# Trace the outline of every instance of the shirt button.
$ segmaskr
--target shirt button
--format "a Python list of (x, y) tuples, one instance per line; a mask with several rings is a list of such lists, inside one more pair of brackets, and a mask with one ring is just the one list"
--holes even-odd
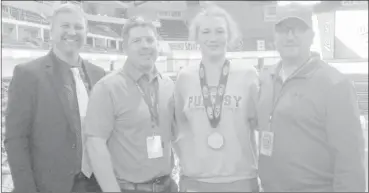
[(76, 148), (76, 144), (73, 144), (72, 147), (74, 150)]

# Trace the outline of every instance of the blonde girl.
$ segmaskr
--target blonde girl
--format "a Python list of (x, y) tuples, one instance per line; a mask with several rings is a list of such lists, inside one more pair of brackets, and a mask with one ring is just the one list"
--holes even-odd
[(257, 161), (256, 148), (252, 125), (256, 116), (255, 105), (257, 93), (257, 71), (252, 65), (232, 61), (225, 56), (227, 51), (239, 37), (237, 27), (230, 15), (224, 10), (216, 6), (208, 6), (195, 17), (189, 29), (191, 40), (196, 41), (200, 46), (202, 57), (200, 64), (186, 67), (179, 72), (174, 95), (175, 121), (175, 132), (176, 136), (175, 149), (179, 159), (181, 169), (180, 184), (180, 191), (187, 192), (193, 191), (198, 192), (253, 192), (258, 191), (257, 174)]

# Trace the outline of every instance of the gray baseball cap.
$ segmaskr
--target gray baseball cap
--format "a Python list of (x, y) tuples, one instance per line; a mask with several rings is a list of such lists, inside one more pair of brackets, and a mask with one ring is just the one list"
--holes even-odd
[(276, 13), (277, 21), (275, 25), (277, 25), (284, 21), (288, 19), (292, 19), (293, 18), (298, 19), (305, 23), (307, 26), (311, 28), (312, 26), (312, 14), (313, 16), (312, 6), (310, 5), (304, 5), (296, 3), (289, 3), (291, 4), (281, 6), (277, 6), (276, 11)]

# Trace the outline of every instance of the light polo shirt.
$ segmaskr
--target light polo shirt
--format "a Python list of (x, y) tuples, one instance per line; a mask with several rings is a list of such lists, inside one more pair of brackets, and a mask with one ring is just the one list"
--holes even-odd
[[(86, 117), (86, 126), (85, 135), (107, 139), (107, 145), (110, 153), (115, 174), (118, 180), (124, 183), (126, 181), (136, 183), (140, 183), (148, 181), (158, 177), (171, 174), (171, 122), (168, 110), (168, 103), (173, 94), (174, 84), (170, 78), (158, 74), (153, 79), (158, 81), (159, 89), (159, 114), (160, 126), (155, 132), (151, 125), (151, 121), (149, 109), (136, 85), (137, 80), (144, 88), (142, 77), (144, 75), (127, 63), (122, 69), (111, 73), (99, 81), (94, 87), (89, 100), (88, 111)], [(160, 135), (163, 143), (163, 157), (154, 159), (149, 159), (148, 157), (146, 141), (147, 137), (152, 136), (154, 131), (155, 135)]]
[[(176, 137), (175, 150), (178, 155), (180, 162), (182, 175), (188, 178), (204, 182), (215, 183), (225, 183), (234, 182), (239, 180), (252, 179), (257, 177), (257, 160), (256, 145), (253, 131), (251, 128), (251, 121), (256, 114), (255, 110), (257, 93), (258, 78), (256, 70), (253, 66), (242, 63), (235, 63), (235, 61), (231, 61), (230, 66), (230, 72), (227, 85), (224, 96), (223, 107), (220, 123), (216, 129), (212, 128), (210, 124), (204, 107), (199, 78), (199, 66), (190, 66), (185, 68), (180, 71), (176, 84), (175, 95), (175, 101)], [(207, 143), (207, 137), (215, 131), (221, 133), (224, 137), (224, 146), (219, 150), (211, 149)], [(212, 90), (218, 85), (210, 85)]]
[(270, 129), (274, 134), (273, 152), (272, 156), (259, 155), (259, 173), (263, 188), (266, 192), (333, 192), (337, 191), (350, 192), (363, 192), (365, 188), (364, 149), (363, 137), (359, 119), (359, 112), (355, 90), (351, 81), (336, 69), (322, 61), (319, 57), (314, 56), (310, 62), (302, 66), (283, 83), (278, 74), (281, 64), (260, 73), (260, 95), (258, 107), (258, 121), (260, 130), (267, 130), (271, 111), (275, 107), (270, 125)]

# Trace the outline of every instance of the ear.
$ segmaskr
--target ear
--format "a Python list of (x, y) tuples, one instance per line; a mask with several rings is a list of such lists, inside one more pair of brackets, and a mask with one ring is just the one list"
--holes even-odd
[(160, 48), (160, 40), (158, 38), (156, 41), (156, 46), (159, 50)]
[(50, 32), (54, 31), (53, 30), (53, 23), (50, 23), (49, 28), (50, 28)]
[(307, 33), (309, 33), (309, 43), (312, 45), (314, 41), (315, 34), (313, 30), (311, 30)]
[(125, 50), (127, 50), (128, 46), (128, 43), (126, 39), (123, 39), (122, 44), (122, 48)]
[(313, 30), (311, 33), (311, 38), (314, 39), (315, 37), (315, 32)]
[(49, 35), (50, 37), (49, 38), (51, 42), (53, 39), (53, 29), (54, 31), (53, 26), (51, 23), (49, 26), (50, 27), (49, 30)]
[(274, 48), (276, 48), (277, 43), (276, 38), (276, 34), (274, 33), (273, 37), (273, 41), (271, 42)]
[(89, 27), (87, 23), (86, 22), (85, 29), (85, 33), (86, 37), (89, 31)]

